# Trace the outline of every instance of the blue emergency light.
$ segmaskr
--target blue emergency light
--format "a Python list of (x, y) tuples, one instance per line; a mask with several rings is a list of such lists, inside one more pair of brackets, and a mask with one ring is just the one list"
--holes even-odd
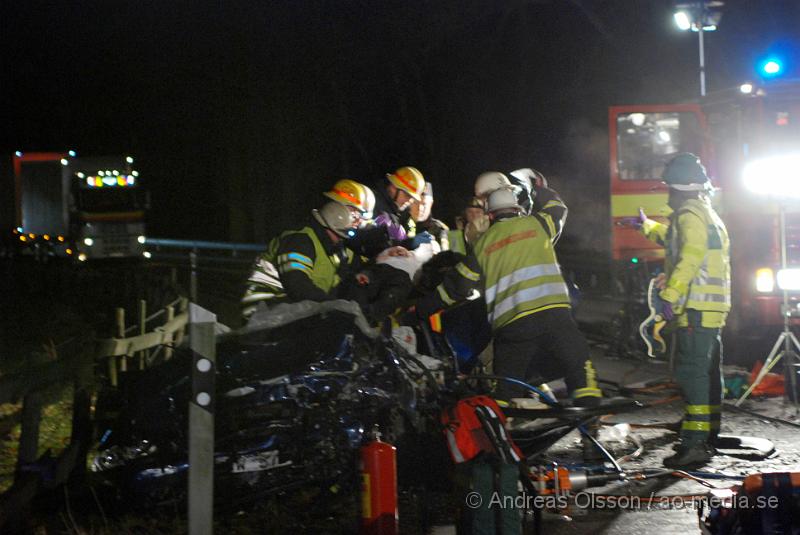
[(760, 71), (763, 76), (768, 77), (774, 77), (780, 75), (783, 69), (782, 61), (777, 58), (769, 58), (761, 63)]

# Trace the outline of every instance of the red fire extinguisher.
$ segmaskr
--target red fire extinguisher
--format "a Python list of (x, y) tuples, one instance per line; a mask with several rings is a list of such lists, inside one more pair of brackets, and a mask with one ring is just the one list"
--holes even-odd
[(396, 535), (398, 530), (397, 482), (396, 465), (396, 447), (380, 440), (380, 434), (376, 425), (369, 441), (363, 445), (360, 452), (361, 492), (362, 501), (361, 508), (361, 527), (360, 534), (365, 535)]

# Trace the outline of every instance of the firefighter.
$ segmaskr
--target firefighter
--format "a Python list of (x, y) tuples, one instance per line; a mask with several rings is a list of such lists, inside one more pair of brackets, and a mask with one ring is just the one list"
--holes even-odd
[(412, 204), (421, 200), (426, 183), (421, 172), (413, 167), (406, 166), (386, 175), (385, 179), (374, 188), (375, 200), (373, 215), (374, 225), (359, 232), (349, 245), (361, 256), (372, 259), (390, 246), (401, 246), (412, 250), (422, 243), (429, 243), (433, 238), (426, 232), (417, 237), (415, 225), (409, 210)]
[[(417, 306), (418, 313), (423, 319), (438, 310), (468, 299), (478, 290), (483, 294), (494, 341), (494, 370), (496, 374), (524, 381), (535, 374), (545, 381), (564, 376), (574, 402), (580, 405), (599, 404), (601, 394), (590, 358), (588, 346), (571, 315), (569, 294), (555, 255), (553, 243), (557, 237), (566, 208), (553, 190), (541, 191), (546, 202), (534, 202), (533, 215), (524, 216), (513, 189), (501, 188), (489, 194), (486, 207), (492, 226), (474, 245), (473, 252), (447, 274), (435, 293), (421, 300)], [(496, 397), (507, 400), (523, 396), (524, 388), (504, 381), (497, 384)]]
[(536, 170), (531, 168), (520, 168), (509, 173), (511, 183), (518, 188), (518, 201), (525, 214), (531, 214), (532, 206), (536, 188), (547, 187), (547, 181), (543, 174)]
[(269, 243), (267, 250), (256, 258), (254, 270), (248, 279), (245, 293), (241, 301), (243, 315), (247, 318), (254, 313), (259, 303), (272, 304), (305, 300), (322, 301), (337, 299), (336, 289), (342, 279), (351, 277), (357, 260), (352, 251), (345, 247), (345, 239), (352, 231), (357, 218), (342, 203), (332, 201), (312, 211), (313, 218), (310, 225), (299, 230), (286, 231)]
[(448, 245), (450, 250), (454, 252), (466, 255), (470, 247), (469, 243), (476, 240), (467, 240), (467, 229), (473, 229), (473, 233), (476, 229), (472, 222), (480, 220), (485, 217), (484, 204), (481, 200), (476, 197), (472, 197), (469, 202), (460, 215), (456, 217), (456, 228), (452, 229), (447, 232)]
[(487, 231), (490, 225), (490, 220), (486, 210), (486, 202), (489, 195), (493, 192), (499, 189), (506, 189), (516, 192), (516, 188), (511, 183), (507, 176), (499, 172), (485, 172), (478, 176), (474, 185), (474, 191), (475, 197), (483, 208), (483, 213), (467, 224), (465, 228), (465, 240), (469, 243), (476, 243), (481, 236)]
[[(512, 180), (502, 173), (496, 172), (487, 172), (480, 175), (475, 181), (475, 196), (479, 199), (485, 201), (492, 192), (498, 189), (509, 189), (515, 194), (518, 203), (524, 216), (539, 212), (541, 216), (548, 218), (547, 224), (550, 226), (556, 241), (560, 238), (561, 228), (566, 217), (566, 207), (559, 198), (553, 198), (546, 179), (540, 172), (530, 168), (522, 168), (511, 172)], [(467, 241), (476, 241), (488, 226), (488, 219), (484, 217), (475, 221), (466, 230)], [(548, 210), (537, 210), (534, 205), (536, 201), (540, 208), (546, 206)], [(556, 217), (550, 218), (550, 212), (559, 212)]]
[(668, 204), (673, 211), (666, 225), (647, 218), (641, 208), (638, 224), (646, 237), (666, 247), (665, 274), (659, 294), (664, 310), (665, 319), (677, 324), (677, 346), (675, 379), (681, 388), (685, 404), (685, 411), (680, 433), (680, 441), (675, 454), (663, 460), (667, 468), (691, 468), (706, 464), (714, 454), (713, 446), (720, 429), (722, 390), (721, 364), (722, 360), (721, 332), (730, 308), (730, 280), (729, 239), (725, 225), (711, 206), (710, 195), (713, 190), (704, 167), (695, 154), (683, 153), (674, 157), (665, 168), (663, 179), (669, 188)]
[(410, 209), (413, 203), (421, 201), (425, 186), (425, 180), (421, 172), (414, 167), (406, 166), (398, 169), (393, 173), (387, 174), (383, 183), (376, 188), (375, 220), (377, 224), (389, 227), (390, 236), (394, 242), (403, 242), (415, 236), (415, 223), (410, 213)]
[(374, 208), (375, 198), (371, 190), (366, 186), (360, 183), (350, 179), (341, 179), (334, 184), (330, 191), (322, 193), (324, 196), (348, 208), (355, 218), (354, 224), (354, 228), (364, 226), (371, 217), (371, 213)]
[(475, 186), (475, 196), (485, 200), (494, 189), (507, 188), (513, 189), (517, 197), (519, 206), (523, 209), (523, 215), (529, 215), (532, 210), (532, 205), (536, 187), (547, 187), (547, 181), (541, 173), (531, 168), (521, 168), (511, 172), (507, 175), (495, 172), (484, 173), (477, 178)]
[(427, 181), (419, 202), (412, 204), (409, 210), (416, 227), (417, 232), (428, 232), (440, 246), (441, 250), (449, 250), (449, 228), (444, 222), (432, 217), (432, 208), (434, 203), (433, 184)]

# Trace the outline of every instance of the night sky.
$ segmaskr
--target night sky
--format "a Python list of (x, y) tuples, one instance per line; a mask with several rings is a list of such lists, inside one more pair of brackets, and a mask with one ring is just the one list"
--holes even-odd
[[(550, 176), (572, 209), (567, 238), (596, 248), (600, 230), (587, 224), (607, 217), (607, 111), (608, 105), (690, 101), (699, 95), (696, 34), (678, 32), (672, 20), (672, 2), (661, 0), (554, 0), (190, 1), (170, 0), (46, 2), (4, 2), (0, 10), (0, 44), (3, 50), (1, 155), (7, 160), (14, 150), (77, 150), (81, 155), (132, 154), (153, 198), (149, 234), (161, 237), (263, 242), (284, 228), (303, 225), (311, 208), (323, 202), (320, 193), (337, 178), (348, 177), (370, 183), (400, 165), (415, 165), (435, 184), (437, 204), (433, 211), (449, 221), (469, 194), (475, 176), (484, 170), (534, 166)], [(720, 29), (706, 38), (709, 92), (720, 91), (754, 78), (757, 60), (776, 47), (796, 52), (800, 37), (800, 0), (727, 0)]]

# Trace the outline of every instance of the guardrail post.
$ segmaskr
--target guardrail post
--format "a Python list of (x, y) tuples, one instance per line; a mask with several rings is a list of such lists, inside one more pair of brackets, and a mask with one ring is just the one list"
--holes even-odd
[[(170, 332), (169, 341), (164, 350), (164, 360), (168, 360), (172, 357), (173, 353), (173, 346), (175, 343), (176, 338), (175, 333)], [(166, 322), (169, 323), (174, 319), (175, 315), (175, 307), (169, 304), (166, 308)]]
[(196, 248), (189, 252), (190, 268), (190, 301), (193, 303), (197, 303), (197, 250)]
[(91, 412), (91, 396), (85, 384), (81, 380), (76, 380), (74, 384), (73, 405), (72, 426), (70, 443), (78, 445), (78, 460), (75, 466), (71, 477), (76, 478), (84, 478), (86, 471), (86, 460), (91, 444), (92, 431)]
[[(125, 308), (117, 308), (115, 318), (116, 316), (117, 337), (121, 339), (126, 338), (125, 315)], [(109, 376), (112, 386), (117, 386), (117, 357), (113, 356), (109, 358)], [(127, 356), (121, 356), (120, 358), (119, 367), (121, 372), (127, 372)]]
[[(139, 318), (140, 334), (142, 335), (146, 334), (147, 310), (147, 304), (146, 300), (139, 300), (139, 308), (138, 306)], [(145, 366), (145, 361), (148, 351), (144, 350), (139, 352), (138, 357), (138, 370), (144, 370)]]
[(21, 414), (21, 430), (17, 461), (17, 471), (24, 464), (31, 463), (37, 460), (39, 440), (41, 416), (43, 401), (41, 392), (33, 391), (26, 394), (23, 399), (23, 404)]
[[(173, 345), (176, 347), (180, 346), (184, 340), (186, 329), (182, 327), (175, 334), (173, 338)], [(189, 303), (185, 297), (181, 297), (179, 302), (178, 309), (179, 312), (182, 313), (187, 311)]]
[(216, 343), (215, 332), (216, 315), (193, 303), (189, 303), (189, 320), (190, 346), (193, 354), (192, 383), (193, 396), (189, 406), (189, 454), (188, 498), (189, 535), (210, 535), (213, 531), (214, 433), (215, 379)]

